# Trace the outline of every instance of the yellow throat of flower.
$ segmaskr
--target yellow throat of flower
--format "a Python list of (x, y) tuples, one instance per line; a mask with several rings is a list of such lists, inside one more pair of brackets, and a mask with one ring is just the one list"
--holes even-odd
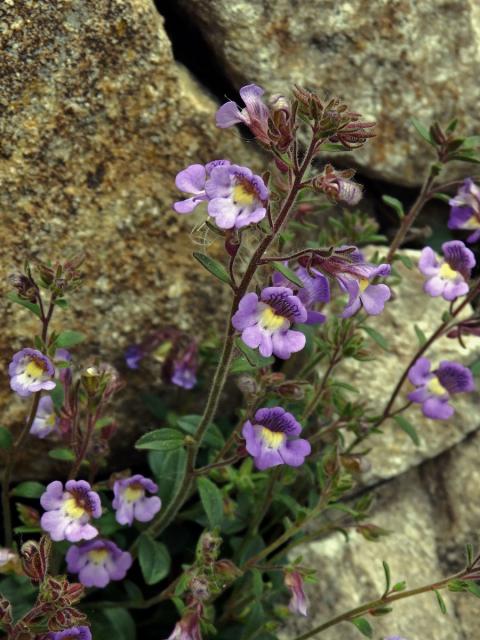
[(273, 309), (268, 305), (261, 313), (261, 323), (263, 327), (271, 331), (274, 331), (281, 328), (284, 324), (286, 319), (282, 316), (275, 313)]
[(127, 487), (124, 493), (125, 499), (130, 502), (134, 502), (143, 497), (145, 492), (144, 493), (144, 488), (140, 485), (136, 484), (132, 484)]
[(103, 563), (109, 554), (109, 552), (105, 549), (95, 549), (93, 550), (88, 552), (88, 556), (91, 561), (96, 564), (100, 564)]
[(254, 203), (255, 197), (254, 193), (250, 191), (242, 184), (237, 184), (233, 189), (233, 199), (235, 203), (243, 205), (250, 205)]
[(444, 263), (441, 267), (439, 273), (440, 276), (445, 279), (449, 280), (453, 280), (459, 275), (457, 271), (453, 270), (448, 263)]
[(361, 293), (363, 293), (370, 283), (368, 279), (366, 278), (362, 278), (358, 281), (360, 292)]
[(76, 497), (71, 497), (66, 500), (64, 507), (65, 512), (69, 517), (77, 519), (81, 517), (88, 512), (86, 509), (77, 503)]
[(265, 427), (262, 427), (261, 434), (261, 438), (270, 449), (278, 449), (284, 442), (286, 437), (284, 433), (280, 432), (275, 432)]
[(33, 378), (39, 378), (43, 375), (44, 371), (43, 367), (41, 367), (39, 363), (38, 364), (35, 360), (31, 360), (27, 365), (25, 370), (28, 375)]
[(446, 388), (442, 385), (437, 377), (433, 377), (427, 384), (427, 389), (432, 393), (435, 395), (439, 396), (448, 395), (448, 392)]
[(464, 224), (464, 228), (469, 229), (473, 229), (480, 228), (480, 220), (476, 215), (472, 215)]

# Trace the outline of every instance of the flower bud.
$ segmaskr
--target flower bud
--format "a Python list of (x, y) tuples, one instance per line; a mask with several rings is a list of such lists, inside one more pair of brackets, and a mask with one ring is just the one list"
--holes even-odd
[(13, 288), (15, 288), (18, 296), (24, 300), (27, 300), (33, 303), (37, 302), (38, 292), (36, 286), (34, 282), (30, 277), (23, 274), (13, 274), (9, 276), (9, 281)]
[(259, 389), (258, 385), (254, 378), (250, 376), (246, 375), (242, 375), (237, 378), (236, 382), (237, 386), (243, 394), (246, 397), (254, 395), (258, 393)]
[(51, 544), (50, 537), (43, 535), (39, 542), (33, 541), (28, 541), (22, 545), (20, 553), (24, 572), (34, 582), (43, 582), (48, 571), (48, 567)]
[(214, 571), (216, 576), (220, 577), (226, 586), (242, 575), (242, 571), (229, 559), (221, 559), (214, 563)]

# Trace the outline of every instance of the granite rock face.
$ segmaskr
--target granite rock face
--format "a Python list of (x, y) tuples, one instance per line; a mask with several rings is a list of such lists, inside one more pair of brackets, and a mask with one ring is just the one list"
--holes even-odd
[[(197, 337), (215, 328), (224, 288), (193, 260), (191, 229), (201, 218), (178, 216), (170, 207), (178, 197), (174, 183), (176, 172), (193, 162), (205, 162), (218, 157), (231, 157), (244, 165), (252, 155), (244, 152), (240, 142), (214, 127), (215, 103), (173, 59), (170, 42), (165, 33), (161, 17), (150, 0), (57, 0), (32, 0), (20, 3), (6, 0), (0, 5), (0, 74), (2, 85), (0, 108), (2, 134), (0, 138), (0, 208), (2, 212), (2, 245), (0, 251), (0, 268), (4, 276), (21, 266), (28, 255), (55, 260), (83, 250), (88, 254), (85, 283), (68, 312), (54, 321), (53, 328), (76, 328), (88, 335), (79, 355), (95, 354), (110, 362), (121, 360), (125, 345), (142, 337), (151, 329), (169, 324), (188, 330), (195, 326)], [(0, 349), (4, 365), (33, 333), (29, 314), (17, 306), (6, 302), (2, 306), (2, 334)], [(6, 425), (24, 420), (24, 408), (16, 412), (3, 365), (0, 369), (0, 404)], [(1, 288), (2, 297), (8, 289), (5, 276)], [(8, 417), (3, 410), (10, 404)]]
[(428, 147), (415, 133), (409, 122), (412, 116), (427, 124), (436, 119), (444, 123), (455, 114), (471, 136), (478, 121), (478, 69), (480, 62), (480, 6), (476, 0), (446, 0), (417, 2), (413, 0), (312, 0), (308, 2), (282, 0), (179, 0), (182, 8), (200, 28), (236, 87), (253, 81), (273, 92), (285, 92), (293, 82), (325, 94), (341, 95), (353, 109), (377, 120), (377, 137), (354, 156), (364, 170), (394, 183), (416, 185), (420, 183), (431, 155)]
[[(464, 567), (464, 544), (468, 542), (478, 545), (478, 531), (480, 527), (480, 511), (476, 494), (480, 476), (476, 453), (480, 444), (480, 437), (478, 433), (442, 455), (374, 490), (375, 500), (372, 522), (391, 531), (390, 535), (374, 543), (366, 542), (358, 533), (352, 533), (348, 544), (340, 533), (298, 549), (297, 554), (302, 553), (306, 566), (318, 568), (319, 584), (306, 585), (311, 604), (309, 621), (294, 619), (279, 636), (285, 640), (314, 627), (331, 617), (381, 595), (384, 588), (382, 560), (388, 560), (392, 574), (392, 584), (406, 579), (408, 588), (414, 588), (453, 574)], [(434, 594), (429, 593), (395, 603), (392, 614), (383, 617), (369, 618), (376, 638), (394, 635), (416, 640), (431, 638), (446, 640), (475, 638), (478, 631), (478, 599), (468, 594), (454, 594), (444, 590), (442, 594), (449, 614), (445, 617), (440, 613)], [(359, 632), (348, 622), (321, 633), (324, 640), (356, 640)]]
[[(408, 269), (400, 262), (395, 262), (395, 268), (402, 277), (401, 283), (395, 287), (395, 298), (389, 301), (381, 315), (369, 319), (368, 324), (384, 336), (389, 346), (388, 352), (375, 345), (375, 360), (362, 362), (351, 359), (345, 361), (337, 370), (337, 379), (349, 382), (364, 392), (372, 413), (382, 412), (397, 382), (419, 346), (415, 330), (416, 325), (428, 338), (440, 324), (443, 312), (448, 310), (449, 303), (441, 298), (432, 298), (423, 292), (424, 277), (416, 267), (420, 252), (413, 250), (403, 250), (403, 255), (409, 257), (414, 265), (414, 269)], [(479, 392), (456, 395), (452, 402), (455, 407), (455, 415), (448, 421), (431, 420), (423, 416), (420, 405), (414, 404), (401, 414), (415, 427), (420, 439), (420, 446), (416, 446), (392, 419), (382, 426), (383, 435), (370, 437), (368, 444), (371, 449), (368, 458), (372, 466), (363, 479), (369, 484), (396, 476), (426, 459), (434, 457), (463, 440), (465, 436), (480, 427), (480, 416), (478, 412)], [(480, 344), (476, 337), (467, 337), (464, 350), (457, 341), (443, 336), (425, 353), (435, 367), (443, 360), (453, 360), (468, 366), (480, 358)], [(414, 388), (407, 380), (397, 399), (396, 408), (400, 408), (407, 400), (407, 393)], [(464, 309), (464, 318), (471, 314), (471, 309)]]

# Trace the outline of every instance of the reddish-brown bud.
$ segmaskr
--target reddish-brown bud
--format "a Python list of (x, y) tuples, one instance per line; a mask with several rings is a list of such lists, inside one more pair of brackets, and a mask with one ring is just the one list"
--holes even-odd
[(21, 548), (21, 556), (23, 568), (26, 575), (34, 582), (43, 582), (47, 573), (51, 546), (51, 539), (47, 536), (42, 536), (39, 542), (33, 541), (27, 541)]

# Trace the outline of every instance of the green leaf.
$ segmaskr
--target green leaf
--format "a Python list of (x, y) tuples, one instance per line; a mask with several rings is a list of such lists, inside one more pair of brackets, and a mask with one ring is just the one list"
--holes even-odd
[(260, 599), (262, 595), (264, 587), (263, 582), (262, 574), (257, 568), (253, 568), (250, 570), (252, 582), (252, 591), (256, 599)]
[(450, 195), (438, 192), (433, 195), (432, 198), (439, 200), (448, 204), (452, 197)]
[(385, 580), (386, 584), (385, 593), (388, 593), (390, 589), (391, 581), (391, 573), (390, 568), (387, 562), (386, 561), (382, 561), (382, 563), (385, 575)]
[(472, 374), (475, 377), (480, 376), (480, 360), (478, 360), (470, 367)]
[(270, 357), (266, 358), (260, 355), (258, 351), (251, 348), (244, 344), (241, 338), (237, 338), (236, 343), (237, 348), (244, 354), (250, 364), (255, 367), (268, 367), (274, 363), (274, 358)]
[(158, 429), (145, 434), (139, 438), (135, 444), (135, 449), (143, 449), (157, 451), (170, 451), (183, 447), (185, 437), (180, 430), (168, 428)]
[(414, 264), (410, 257), (407, 256), (403, 254), (397, 253), (394, 258), (394, 260), (398, 260), (399, 261), (408, 269), (412, 269), (414, 266)]
[(295, 272), (286, 266), (281, 262), (276, 261), (272, 263), (276, 270), (280, 272), (285, 278), (294, 284), (303, 289), (304, 284), (300, 278), (295, 274)]
[(163, 509), (165, 509), (177, 490), (184, 477), (186, 470), (187, 453), (185, 448), (159, 452), (155, 451), (148, 452), (148, 462), (153, 474), (159, 485), (159, 494), (162, 501)]
[(63, 309), (68, 308), (69, 304), (66, 298), (59, 298), (54, 300), (54, 304), (59, 307)]
[(442, 614), (447, 614), (447, 609), (444, 601), (442, 596), (438, 590), (434, 590), (437, 601)]
[(223, 265), (219, 262), (212, 258), (202, 253), (194, 252), (193, 257), (208, 271), (218, 279), (228, 284), (231, 284), (230, 276)]
[(322, 152), (348, 152), (351, 150), (341, 145), (343, 144), (335, 143), (324, 143), (321, 147)]
[(480, 586), (474, 582), (472, 581), (468, 581), (467, 591), (471, 593), (478, 598), (480, 598)]
[(39, 318), (41, 318), (41, 314), (39, 305), (37, 303), (33, 303), (27, 300), (22, 299), (16, 294), (12, 292), (7, 293), (7, 298), (12, 301), (26, 308), (36, 315)]
[(48, 452), (49, 457), (56, 460), (67, 461), (71, 461), (75, 460), (75, 455), (73, 451), (67, 448), (54, 448)]
[(405, 214), (402, 202), (396, 198), (388, 195), (382, 195), (382, 201), (393, 209), (397, 214), (401, 220)]
[(418, 326), (419, 325), (414, 324), (414, 328), (419, 344), (419, 346), (423, 346), (427, 341), (427, 339), (424, 333)]
[(10, 449), (13, 443), (13, 438), (11, 433), (10, 430), (5, 427), (1, 426), (0, 427), (0, 449)]
[[(208, 426), (205, 436), (201, 444), (203, 444), (217, 448), (221, 448), (225, 444), (225, 440), (219, 428), (215, 424), (211, 423)], [(177, 422), (178, 427), (190, 435), (194, 435), (199, 423), (202, 419), (202, 416), (198, 415), (186, 415), (178, 419)]]
[(364, 618), (355, 618), (350, 621), (360, 632), (363, 635), (368, 638), (373, 638), (373, 630), (369, 622)]
[(146, 534), (141, 534), (139, 542), (139, 562), (146, 584), (152, 585), (157, 583), (168, 575), (170, 571), (171, 561), (169, 553), (166, 547), (163, 543), (156, 541)]
[(389, 346), (387, 341), (383, 335), (371, 327), (364, 326), (359, 327), (364, 331), (385, 351), (389, 351)]
[(60, 348), (69, 348), (74, 346), (84, 341), (86, 337), (85, 335), (77, 331), (67, 330), (62, 332), (57, 336), (56, 341), (56, 346)]
[(216, 485), (206, 477), (198, 477), (198, 487), (200, 498), (211, 528), (221, 527), (224, 515), (223, 502), (222, 493)]
[(468, 542), (465, 546), (466, 561), (467, 567), (469, 567), (473, 564), (474, 556), (474, 549), (472, 544)]
[(404, 580), (393, 585), (392, 590), (392, 591), (396, 592), (400, 592), (405, 590), (406, 588), (406, 583)]
[(55, 409), (59, 410), (62, 408), (64, 401), (64, 388), (61, 382), (57, 380), (55, 388), (50, 392), (50, 395)]
[(233, 360), (230, 369), (230, 374), (250, 373), (255, 370), (255, 367), (249, 363), (245, 356), (239, 356)]
[(12, 490), (11, 494), (14, 496), (26, 498), (39, 498), (45, 491), (45, 486), (39, 482), (33, 481), (27, 481), (19, 484)]
[(421, 137), (428, 143), (432, 146), (436, 147), (435, 141), (433, 139), (429, 131), (420, 121), (415, 118), (412, 118), (411, 121), (413, 125)]
[(416, 446), (420, 446), (420, 440), (415, 428), (406, 418), (400, 415), (394, 416), (395, 421), (402, 430), (409, 436)]
[(136, 640), (136, 630), (135, 623), (129, 611), (125, 608), (115, 607), (117, 608), (107, 608), (100, 611), (95, 611), (89, 612), (89, 619), (92, 623), (92, 635), (95, 640)]

